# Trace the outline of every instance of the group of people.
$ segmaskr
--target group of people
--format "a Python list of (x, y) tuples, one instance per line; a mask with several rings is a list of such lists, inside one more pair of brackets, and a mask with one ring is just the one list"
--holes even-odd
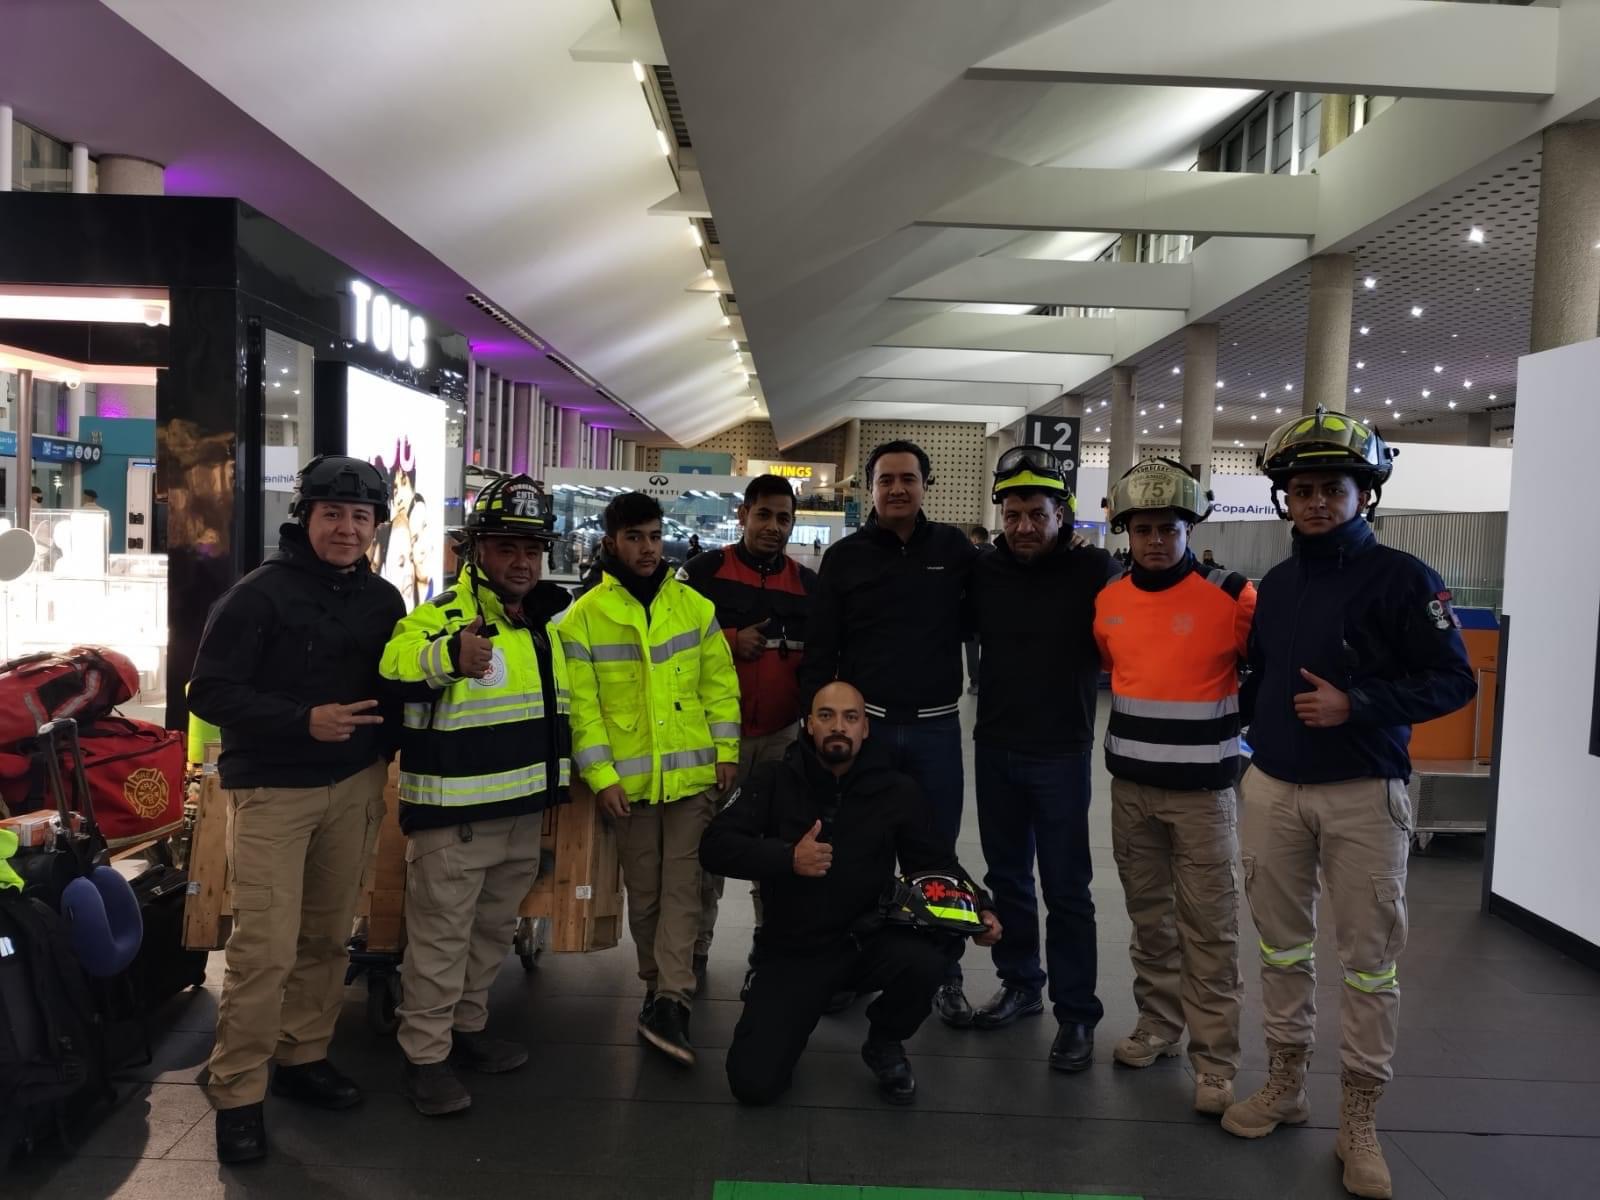
[[(465, 561), (454, 586), (409, 613), (364, 557), (388, 503), (387, 480), (362, 461), (322, 456), (305, 467), (279, 553), (218, 601), (200, 644), (189, 706), (221, 727), (235, 916), (210, 1077), (220, 1159), (237, 1163), (266, 1153), (262, 1098), (273, 1093), (332, 1109), (359, 1103), (361, 1091), (327, 1061), (357, 885), (376, 838), (387, 758), (397, 750), (408, 867), (399, 1037), (411, 1102), (429, 1116), (471, 1106), (460, 1070), (511, 1071), (528, 1050), (488, 1034), (487, 990), (509, 947), (518, 904), (538, 873), (541, 814), (580, 777), (616, 831), (643, 996), (638, 1035), (677, 1063), (695, 1063), (689, 1020), (728, 877), (753, 881), (757, 927), (726, 1071), (736, 1098), (757, 1105), (781, 1096), (821, 1016), (873, 992), (862, 1056), (884, 1099), (909, 1104), (917, 1086), (904, 1045), (933, 1011), (948, 1025), (990, 1031), (1042, 1012), (1047, 991), (1057, 1026), (1047, 1064), (1067, 1073), (1090, 1067), (1101, 1017), (1088, 823), (1099, 677), (1111, 671), (1111, 712), (1105, 738), (1115, 857), (1131, 920), (1137, 1020), (1112, 1055), (1135, 1069), (1179, 1052), (1187, 1029), (1197, 1108), (1244, 1138), (1308, 1119), (1304, 1082), (1314, 1031), (1315, 900), (1326, 886), (1344, 976), (1339, 1151), (1352, 1193), (1391, 1194), (1374, 1118), (1395, 1047), (1409, 838), (1408, 727), (1467, 703), (1475, 687), (1443, 582), (1422, 562), (1378, 544), (1369, 523), (1394, 453), (1358, 421), (1321, 410), (1276, 429), (1261, 456), (1275, 502), (1285, 492), (1295, 552), (1259, 585), (1194, 557), (1187, 542), (1211, 506), (1200, 480), (1171, 460), (1145, 460), (1112, 485), (1111, 529), (1128, 535), (1131, 569), (1071, 537), (1074, 499), (1051, 452), (1023, 446), (1001, 456), (993, 483), (1003, 528), (985, 547), (922, 511), (932, 463), (909, 441), (877, 446), (865, 466), (873, 512), (811, 571), (786, 555), (797, 499), (786, 478), (754, 479), (738, 512), (742, 538), (675, 567), (662, 553), (660, 505), (638, 492), (607, 505), (598, 581), (574, 601), (541, 574), (554, 523), (542, 491), (524, 475), (495, 480), (470, 506)], [(1240, 876), (1260, 942), (1269, 1079), (1249, 1098), (1232, 1094), (1240, 1056)], [(963, 643), (977, 641), (974, 770), (984, 887), (955, 855), (965, 792), (962, 744)], [(960, 964), (968, 940), (991, 949), (1001, 988), (974, 1006)], [(1238, 786), (1247, 725), (1254, 759)], [(1036, 869), (1046, 908), (1041, 945)]]

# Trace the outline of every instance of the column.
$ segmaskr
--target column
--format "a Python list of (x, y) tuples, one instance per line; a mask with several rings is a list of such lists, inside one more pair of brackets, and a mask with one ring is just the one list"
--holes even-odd
[(466, 382), (466, 411), (464, 415), (463, 442), (463, 456), (465, 465), (473, 465), (476, 461), (474, 455), (479, 443), (476, 432), (478, 406), (477, 395), (477, 365), (474, 357), (469, 354)]
[(1183, 395), (1179, 461), (1197, 472), (1204, 487), (1209, 487), (1211, 471), (1217, 373), (1217, 343), (1218, 329), (1215, 324), (1191, 324), (1184, 331)]
[(136, 157), (117, 155), (103, 155), (98, 161), (98, 174), (97, 189), (100, 194), (145, 195), (164, 195), (164, 167), (160, 164)]
[[(1112, 371), (1111, 413), (1107, 489), (1132, 467), (1137, 460), (1137, 448), (1135, 438), (1135, 368), (1128, 366), (1113, 366)], [(1107, 534), (1106, 548), (1112, 550), (1124, 548), (1127, 544), (1126, 535)], [(1085, 508), (1086, 515), (1092, 512), (1092, 508)]]
[(993, 502), (993, 477), (999, 458), (1019, 443), (1015, 427), (1008, 426), (986, 439), (985, 450), (986, 472), (980, 480), (979, 504), (975, 511), (979, 514), (978, 520), (992, 531), (998, 529), (1002, 523), (999, 506)]
[(579, 468), (581, 460), (581, 444), (582, 430), (578, 411), (571, 409), (559, 409), (558, 414), (558, 465), (564, 468)]
[[(837, 466), (840, 477), (844, 480), (849, 480), (861, 470), (861, 424), (859, 419), (851, 419), (844, 424), (844, 447), (841, 461)], [(857, 480), (856, 485), (859, 489), (865, 486), (865, 480)]]
[(1487, 411), (1467, 413), (1467, 428), (1465, 444), (1469, 446), (1484, 447), (1493, 445), (1493, 414)]
[(1302, 391), (1302, 412), (1310, 414), (1319, 404), (1329, 411), (1345, 411), (1347, 406), (1353, 283), (1355, 265), (1353, 256), (1346, 254), (1326, 254), (1311, 258), (1311, 279), (1306, 331), (1305, 369)]
[(1544, 130), (1531, 325), (1531, 351), (1538, 352), (1595, 337), (1600, 320), (1600, 214), (1600, 121), (1553, 126)]
[(1084, 397), (1080, 394), (1067, 393), (1058, 398), (1058, 403), (1060, 410), (1060, 415), (1064, 417), (1081, 419), (1084, 415)]
[(71, 190), (74, 194), (85, 194), (89, 192), (89, 154), (87, 146), (82, 143), (74, 143), (71, 147), (70, 168)]
[(1320, 124), (1318, 157), (1324, 156), (1349, 137), (1350, 131), (1350, 97), (1346, 95), (1323, 94), (1320, 110)]
[(0, 103), (0, 192), (9, 192), (13, 189), (14, 113), (10, 105)]
[(520, 382), (512, 384), (512, 406), (511, 471), (515, 473), (529, 473), (531, 465), (530, 450), (530, 414), (532, 385), (527, 383)]
[(32, 471), (31, 442), (34, 423), (33, 406), (33, 371), (21, 368), (17, 374), (17, 399), (15, 417), (15, 428), (17, 432), (16, 465), (16, 507), (18, 528), (30, 529)]

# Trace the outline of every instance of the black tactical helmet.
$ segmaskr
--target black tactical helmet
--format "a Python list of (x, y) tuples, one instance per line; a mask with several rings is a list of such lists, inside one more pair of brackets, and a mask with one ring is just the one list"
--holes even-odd
[(483, 535), (527, 537), (553, 541), (557, 539), (552, 498), (546, 495), (541, 484), (525, 474), (496, 477), (478, 493), (466, 518), (465, 529), (469, 537)]
[(291, 515), (303, 522), (309, 514), (313, 502), (318, 500), (348, 503), (365, 503), (373, 506), (378, 523), (388, 520), (390, 495), (387, 480), (377, 467), (361, 459), (343, 455), (319, 455), (306, 464), (297, 474)]

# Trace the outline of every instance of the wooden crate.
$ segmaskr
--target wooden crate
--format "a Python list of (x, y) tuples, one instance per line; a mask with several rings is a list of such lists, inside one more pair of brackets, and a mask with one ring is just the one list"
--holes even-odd
[(184, 946), (189, 949), (221, 950), (231, 929), (232, 912), (227, 865), (226, 844), (228, 805), (215, 770), (202, 777), (195, 827), (192, 835), (188, 865), (188, 883), (184, 915)]
[(619, 856), (614, 828), (602, 819), (592, 792), (581, 781), (573, 780), (570, 803), (548, 811), (545, 816), (545, 846), (554, 851), (555, 868), (542, 874), (521, 905), (520, 916), (546, 918), (551, 924), (548, 949), (555, 952), (584, 952), (608, 949), (620, 943), (623, 903)]
[(404, 947), (403, 911), (406, 882), (406, 838), (399, 825), (398, 766), (391, 765), (385, 789), (385, 814), (380, 827), (373, 857), (365, 867), (358, 912), (367, 917), (367, 951), (380, 953), (399, 953)]

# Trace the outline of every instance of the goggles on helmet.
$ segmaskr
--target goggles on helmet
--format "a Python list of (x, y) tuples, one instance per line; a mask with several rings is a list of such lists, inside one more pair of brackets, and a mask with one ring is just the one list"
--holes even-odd
[(1360, 487), (1375, 493), (1367, 514), (1370, 520), (1375, 513), (1383, 484), (1390, 478), (1398, 451), (1387, 445), (1375, 430), (1342, 412), (1329, 412), (1319, 405), (1313, 414), (1293, 418), (1272, 431), (1258, 457), (1258, 466), (1272, 481), (1271, 497), (1280, 516), (1288, 518), (1276, 495), (1294, 475), (1311, 471), (1337, 471), (1352, 474)]
[(1036, 446), (1019, 446), (1005, 452), (998, 459), (994, 473), (992, 499), (999, 504), (1002, 492), (1021, 489), (1035, 489), (1057, 493), (1070, 505), (1075, 507), (1075, 501), (1066, 483), (1066, 474), (1059, 459), (1049, 450)]

